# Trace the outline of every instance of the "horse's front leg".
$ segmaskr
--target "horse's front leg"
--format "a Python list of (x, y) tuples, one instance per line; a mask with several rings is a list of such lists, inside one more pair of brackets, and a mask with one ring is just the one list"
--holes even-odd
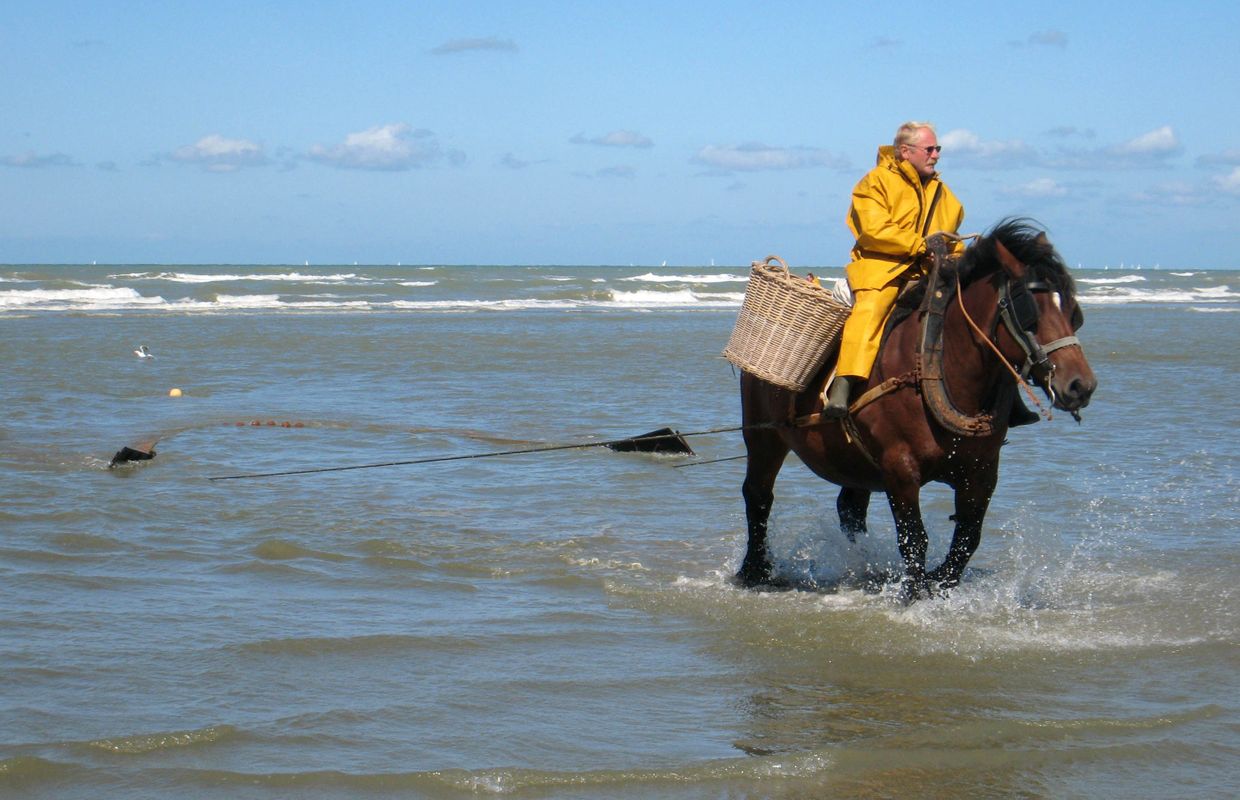
[(767, 545), (768, 521), (774, 497), (773, 485), (789, 449), (776, 431), (759, 429), (745, 430), (744, 437), (748, 455), (747, 468), (742, 490), (745, 503), (748, 532), (746, 553), (736, 577), (741, 584), (748, 587), (770, 584), (772, 580), (772, 565)]
[(871, 495), (870, 491), (863, 489), (854, 489), (846, 487), (841, 489), (837, 499), (837, 511), (839, 516), (841, 529), (850, 543), (855, 543), (858, 533), (863, 535), (867, 532), (866, 518)]
[(943, 563), (927, 575), (927, 579), (942, 588), (951, 588), (958, 585), (964, 570), (980, 542), (984, 518), (997, 481), (997, 460), (983, 469), (969, 474), (957, 482), (955, 494), (955, 529), (948, 553)]
[(896, 526), (898, 547), (905, 564), (905, 575), (902, 582), (902, 596), (905, 602), (910, 602), (926, 595), (926, 579), (925, 562), (928, 545), (928, 537), (921, 515), (919, 497), (920, 489), (919, 484), (911, 482), (887, 487), (887, 494)]

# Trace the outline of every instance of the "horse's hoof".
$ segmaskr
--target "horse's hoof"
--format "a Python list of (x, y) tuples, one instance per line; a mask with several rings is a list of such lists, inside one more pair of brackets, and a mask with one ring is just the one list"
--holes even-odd
[(741, 568), (736, 574), (734, 578), (736, 584), (747, 589), (754, 589), (765, 585), (769, 583), (771, 579), (770, 570), (758, 570)]
[(742, 567), (735, 576), (735, 582), (743, 588), (754, 590), (782, 590), (792, 588), (792, 584), (788, 580), (775, 576), (769, 565), (754, 569)]
[(926, 575), (926, 584), (934, 589), (936, 595), (945, 596), (949, 590), (959, 586), (961, 579), (961, 575), (957, 573), (950, 573), (946, 570), (936, 569)]
[(920, 599), (923, 599), (929, 596), (929, 588), (925, 579), (915, 579), (906, 577), (901, 582), (898, 598), (900, 602), (903, 606), (908, 606)]

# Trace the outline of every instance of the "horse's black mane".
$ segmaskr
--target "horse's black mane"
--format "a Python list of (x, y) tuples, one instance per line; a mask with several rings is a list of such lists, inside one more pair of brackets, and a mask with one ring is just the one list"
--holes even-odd
[(1075, 285), (1062, 259), (1048, 240), (1040, 226), (1032, 219), (1020, 217), (1002, 219), (987, 233), (968, 248), (959, 263), (959, 272), (962, 283), (966, 285), (975, 280), (994, 273), (1000, 266), (995, 243), (1000, 241), (1006, 249), (1029, 269), (1029, 277), (1045, 281), (1066, 298), (1075, 298)]

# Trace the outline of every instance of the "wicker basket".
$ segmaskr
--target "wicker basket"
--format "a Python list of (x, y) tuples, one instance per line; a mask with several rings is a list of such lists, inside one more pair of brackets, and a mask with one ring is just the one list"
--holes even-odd
[(737, 367), (766, 381), (794, 391), (803, 391), (838, 343), (840, 331), (851, 309), (834, 298), (829, 291), (805, 279), (791, 275), (785, 262), (777, 256), (769, 256), (765, 261), (753, 263), (742, 307), (723, 356)]

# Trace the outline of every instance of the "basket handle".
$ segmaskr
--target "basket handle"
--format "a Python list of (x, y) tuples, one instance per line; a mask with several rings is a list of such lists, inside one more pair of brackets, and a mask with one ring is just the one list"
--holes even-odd
[(756, 261), (752, 262), (751, 266), (756, 267), (769, 267), (773, 261), (778, 263), (783, 270), (785, 277), (791, 277), (788, 265), (782, 258), (776, 255), (768, 255), (764, 261)]

